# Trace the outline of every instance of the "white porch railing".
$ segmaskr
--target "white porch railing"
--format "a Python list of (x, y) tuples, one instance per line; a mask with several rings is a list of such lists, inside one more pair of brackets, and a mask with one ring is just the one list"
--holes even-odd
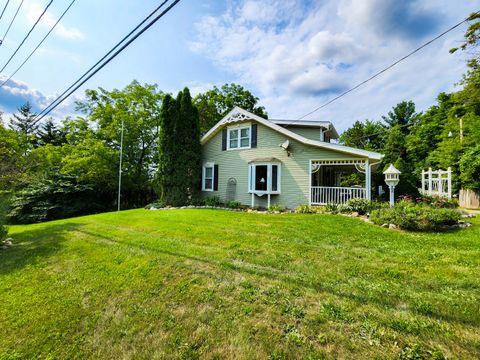
[(311, 205), (323, 205), (331, 203), (340, 204), (344, 204), (351, 199), (358, 198), (366, 199), (366, 189), (358, 187), (333, 187), (315, 186), (311, 186)]

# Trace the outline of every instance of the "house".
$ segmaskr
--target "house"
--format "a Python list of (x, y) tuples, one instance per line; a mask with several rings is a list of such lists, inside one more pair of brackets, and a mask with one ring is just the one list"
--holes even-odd
[[(238, 201), (251, 207), (268, 207), (272, 204), (279, 204), (288, 208), (294, 208), (301, 204), (320, 205), (331, 203), (343, 203), (353, 198), (371, 199), (371, 171), (383, 158), (382, 154), (340, 145), (329, 141), (339, 137), (331, 122), (274, 120), (267, 120), (240, 108), (236, 107), (221, 120), (201, 138), (202, 150), (202, 196), (218, 196), (223, 202)], [(342, 179), (355, 172), (359, 172), (364, 180), (353, 186), (342, 186)]]

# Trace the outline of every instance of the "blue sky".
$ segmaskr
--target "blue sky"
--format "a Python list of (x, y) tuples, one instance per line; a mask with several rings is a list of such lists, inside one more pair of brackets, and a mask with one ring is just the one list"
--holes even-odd
[[(258, 96), (272, 118), (295, 119), (310, 111), (341, 92), (366, 78), (480, 8), (480, 1), (461, 1), (327, 0), (323, 1), (231, 0), (184, 0), (108, 65), (53, 114), (59, 118), (73, 113), (73, 101), (82, 98), (85, 88), (122, 88), (134, 79), (149, 83), (156, 83), (163, 91), (176, 92), (187, 85), (196, 93), (227, 82), (237, 82)], [(7, 85), (0, 89), (0, 111), (5, 112), (4, 119), (28, 99), (38, 111), (74, 81), (144, 17), (161, 2), (154, 1), (77, 0), (56, 30), (26, 65)], [(431, 105), (440, 91), (452, 91), (465, 69), (465, 54), (448, 54), (448, 49), (460, 42), (467, 26), (463, 26), (370, 83), (309, 117), (315, 120), (330, 120), (342, 131), (358, 119), (378, 119), (400, 100), (413, 100), (420, 111)], [(0, 50), (0, 64), (4, 64), (45, 6), (49, 0), (25, 0), (17, 19)], [(1, 76), (9, 76), (37, 43), (71, 0), (54, 0), (48, 12), (24, 46)], [(2, 36), (20, 0), (11, 0), (6, 12), (0, 23), (0, 36)], [(1, 0), (2, 9), (6, 0)]]

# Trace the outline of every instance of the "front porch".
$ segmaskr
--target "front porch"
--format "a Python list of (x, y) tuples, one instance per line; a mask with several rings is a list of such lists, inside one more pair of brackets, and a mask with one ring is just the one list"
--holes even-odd
[(352, 199), (358, 198), (371, 200), (371, 165), (367, 159), (346, 159), (344, 160), (310, 160), (310, 205), (343, 204)]

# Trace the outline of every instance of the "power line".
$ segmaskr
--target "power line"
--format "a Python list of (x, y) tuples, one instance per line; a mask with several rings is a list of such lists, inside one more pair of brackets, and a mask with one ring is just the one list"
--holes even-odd
[(406, 55), (396, 61), (380, 71), (376, 73), (367, 79), (361, 82), (337, 96), (323, 104), (306, 114), (288, 124), (284, 126), (285, 128), (297, 121), (299, 121), (323, 108), (346, 95), (351, 92), (382, 74), (392, 68), (399, 63), (413, 55), (432, 43), (463, 24), (469, 20), (474, 15), (480, 13), (480, 11), (477, 11), (460, 22), (451, 27)]
[(0, 15), (0, 21), (3, 16), (6, 9), (8, 5), (10, 0), (7, 0), (7, 1), (3, 9), (1, 14)]
[(10, 76), (10, 77), (5, 80), (0, 84), (0, 88), (4, 86), (16, 73), (20, 70), (31, 57), (42, 44), (54, 29), (71, 7), (74, 3), (77, 0), (72, 0), (68, 7), (66, 9), (61, 15), (58, 19), (57, 21), (43, 38), (34, 49), (23, 62)]
[[(48, 114), (70, 96), (80, 87), (111, 61), (141, 35), (179, 3), (181, 0), (176, 0), (171, 4), (161, 13), (152, 20), (129, 40), (110, 56), (109, 55), (117, 48), (131, 35), (138, 29), (164, 5), (169, 1), (166, 0), (158, 7), (138, 25), (101, 59), (85, 73), (73, 84), (36, 116), (35, 124)], [(105, 59), (107, 59), (88, 76), (87, 75), (93, 69)]]
[[(165, 0), (155, 9), (141, 22), (123, 38), (109, 51), (99, 60), (91, 67), (78, 79), (68, 88), (36, 116), (37, 118), (40, 117), (37, 121), (39, 121), (56, 107), (67, 98), (71, 94), (69, 94), (64, 98), (62, 98), (65, 94), (73, 88), (79, 83), (98, 65), (104, 60), (130, 36), (144, 24), (150, 18), (168, 2), (168, 0)], [(78, 88), (76, 88), (72, 91), (74, 91)], [(88, 79), (84, 80), (87, 81)]]
[(21, 0), (21, 1), (15, 13), (13, 18), (10, 23), (3, 37), (0, 41), (0, 45), (3, 44), (4, 41), (14, 21), (15, 20), (18, 13), (24, 1), (25, 0)]
[(32, 27), (24, 38), (18, 46), (7, 62), (2, 68), (0, 71), (0, 73), (3, 72), (3, 71), (13, 58), (24, 43), (28, 38), (33, 30), (34, 30), (36, 26), (39, 22), (50, 6), (52, 4), (53, 0), (50, 0), (50, 1), (45, 8)]

